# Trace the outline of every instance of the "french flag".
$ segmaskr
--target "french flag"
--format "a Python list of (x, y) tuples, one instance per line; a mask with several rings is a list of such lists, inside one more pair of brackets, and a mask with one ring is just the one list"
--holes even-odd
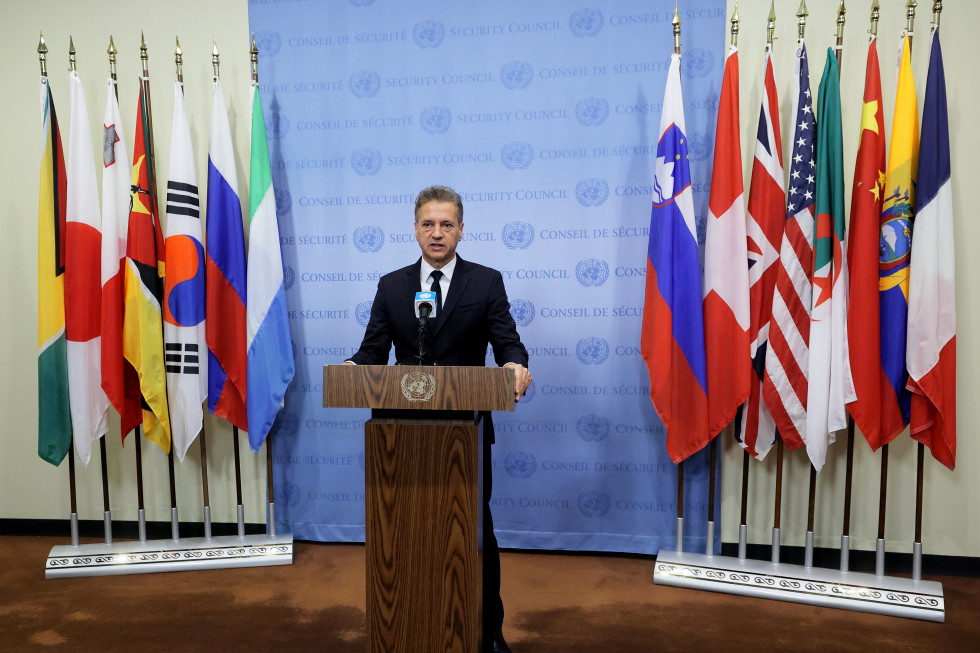
[(915, 231), (911, 253), (907, 350), (906, 355), (909, 377), (907, 388), (912, 393), (910, 428), (912, 438), (930, 447), (933, 456), (951, 470), (955, 467), (956, 441), (956, 338), (955, 273), (952, 193), (946, 89), (939, 33), (936, 29), (933, 40), (924, 106), (918, 163), (918, 177)]
[(673, 54), (668, 72), (657, 151), (648, 253), (646, 288), (641, 340), (641, 350), (650, 374), (652, 400), (660, 418), (667, 430), (667, 451), (673, 461), (679, 463), (705, 446), (709, 440), (707, 401), (707, 387), (699, 255), (680, 79), (680, 55)]

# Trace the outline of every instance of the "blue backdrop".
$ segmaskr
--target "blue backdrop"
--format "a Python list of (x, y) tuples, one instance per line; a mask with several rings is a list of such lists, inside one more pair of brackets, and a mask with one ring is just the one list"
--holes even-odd
[[(639, 348), (653, 173), (661, 105), (672, 42), (673, 0), (594, 1), (591, 7), (559, 1), (510, 0), (480, 3), (373, 0), (249, 0), (249, 18), (257, 43), (283, 249), (296, 375), (272, 433), (278, 527), (306, 540), (364, 541), (363, 426), (368, 411), (322, 409), (322, 365), (342, 361), (358, 348), (379, 276), (415, 261), (420, 253), (413, 234), (413, 202), (418, 190), (435, 183), (459, 190), (466, 208), (461, 256), (501, 270), (535, 381), (515, 412), (496, 414), (497, 443), (494, 447), (494, 520), (501, 547), (653, 552), (675, 545), (676, 471), (665, 451), (666, 435), (649, 399), (649, 379)], [(725, 0), (683, 2), (682, 71), (696, 212), (702, 245), (717, 103), (725, 58)], [(685, 547), (704, 550), (708, 474), (706, 451), (686, 463)]]

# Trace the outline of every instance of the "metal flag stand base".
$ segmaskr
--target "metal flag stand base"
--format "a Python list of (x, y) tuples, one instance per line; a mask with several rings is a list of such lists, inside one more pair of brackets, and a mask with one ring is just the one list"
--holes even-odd
[(115, 575), (280, 565), (292, 564), (293, 548), (293, 534), (272, 535), (258, 534), (243, 536), (220, 536), (209, 538), (183, 538), (175, 540), (117, 541), (110, 544), (100, 543), (53, 546), (45, 566), (45, 578), (56, 578)]
[(746, 559), (662, 550), (657, 556), (653, 580), (655, 584), (719, 592), (800, 603), (840, 609), (917, 619), (943, 623), (945, 619), (944, 597), (941, 583), (822, 568)]

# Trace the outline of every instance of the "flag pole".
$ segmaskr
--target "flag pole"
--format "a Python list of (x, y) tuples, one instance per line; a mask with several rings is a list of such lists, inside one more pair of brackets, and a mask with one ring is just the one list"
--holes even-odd
[[(204, 523), (204, 533), (206, 539), (211, 539), (212, 535), (211, 530), (211, 521), (207, 467), (207, 455), (205, 429), (203, 421), (201, 425), (200, 441), (202, 481), (203, 499)], [(181, 93), (183, 93), (182, 56), (182, 50), (179, 43), (179, 37), (176, 37), (175, 57), (176, 73), (176, 79), (181, 85)]]
[[(815, 507), (815, 498), (817, 474), (816, 468), (811, 463), (810, 467), (809, 480), (807, 523), (807, 527), (805, 535), (805, 560), (804, 565), (808, 568), (812, 567), (813, 555), (813, 538)], [(805, 0), (801, 0), (800, 6), (796, 15), (798, 19), (798, 44), (803, 44), (805, 35), (806, 23), (808, 12), (805, 4)], [(778, 451), (781, 455), (782, 450)], [(773, 562), (779, 562), (774, 559)]]
[[(921, 581), (922, 548), (921, 539), (923, 483), (924, 467), (924, 445), (920, 442), (917, 446), (916, 489), (914, 534), (913, 551), (913, 565), (912, 576), (914, 581)], [(918, 4), (916, 0), (908, 0), (906, 5), (907, 15), (907, 33), (909, 40), (909, 49), (911, 54), (914, 31), (915, 12)], [(934, 16), (938, 16), (942, 5), (938, 9), (934, 4)]]
[[(853, 418), (848, 413), (847, 430), (847, 438), (844, 499), (843, 522), (841, 540), (841, 555), (840, 568), (842, 572), (847, 572), (849, 568), (849, 533), (851, 517), (854, 451), (854, 436), (855, 424)], [(841, 0), (837, 14), (836, 51), (839, 79), (842, 74), (843, 40), (846, 12), (844, 0)]]
[[(782, 490), (783, 460), (783, 442), (781, 437), (776, 438), (776, 482), (774, 492), (774, 513), (772, 533), (771, 561), (775, 564), (779, 564), (780, 556), (781, 494)], [(767, 43), (766, 50), (771, 54), (773, 46), (776, 16), (773, 1), (771, 5), (767, 25)], [(742, 482), (747, 484), (747, 479)], [(744, 467), (747, 467), (747, 459)], [(743, 487), (743, 495), (746, 488)]]
[[(270, 536), (276, 536), (275, 517), (274, 490), (273, 483), (273, 465), (271, 447), (271, 433), (266, 438), (267, 487), (268, 503), (267, 517), (268, 521), (267, 531)], [(251, 33), (250, 56), (252, 83), (256, 87), (258, 84), (257, 56), (259, 52), (254, 38), (254, 33)]]
[[(237, 506), (237, 528), (239, 537), (244, 537), (244, 510), (242, 494), (239, 431), (238, 427), (233, 424), (233, 440)], [(215, 41), (213, 41), (212, 57), (213, 75), (216, 81), (220, 76), (219, 68), (220, 66), (220, 55)]]
[[(677, 514), (676, 543), (675, 550), (679, 553), (683, 551), (683, 532), (684, 510), (684, 464), (682, 459), (677, 465)], [(674, 54), (679, 55), (681, 51), (680, 44), (681, 22), (677, 5), (677, 0), (675, 0), (675, 11), (672, 19), (674, 48)]]

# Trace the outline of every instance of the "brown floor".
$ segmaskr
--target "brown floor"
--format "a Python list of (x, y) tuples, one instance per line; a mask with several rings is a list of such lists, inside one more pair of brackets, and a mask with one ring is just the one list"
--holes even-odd
[[(72, 579), (44, 580), (44, 561), (52, 545), (66, 543), (60, 538), (0, 536), (0, 651), (167, 651), (298, 651), (361, 652), (365, 650), (364, 548), (359, 546), (297, 542), (291, 566)], [(980, 578), (937, 577), (944, 585), (946, 624), (940, 624), (652, 585), (653, 562), (647, 559), (505, 552), (502, 556), (503, 597), (506, 608), (505, 635), (517, 653), (692, 651), (963, 651), (980, 649)]]

